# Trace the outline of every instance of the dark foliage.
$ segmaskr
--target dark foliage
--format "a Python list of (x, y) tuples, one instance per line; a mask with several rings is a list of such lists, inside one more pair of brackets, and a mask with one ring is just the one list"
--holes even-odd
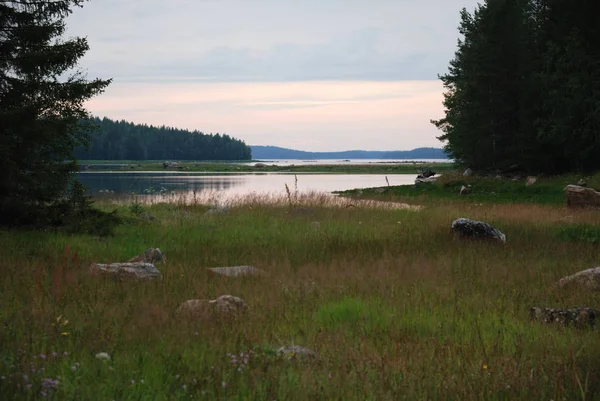
[(438, 138), (447, 142), (445, 149), (459, 164), (481, 171), (516, 171), (553, 174), (574, 171), (592, 171), (600, 169), (600, 88), (600, 3), (590, 0), (575, 3), (565, 0), (487, 0), (472, 13), (462, 10), (459, 31), (463, 38), (459, 41), (455, 58), (451, 61), (448, 73), (440, 77), (446, 89), (444, 104), (446, 109), (445, 118), (432, 122), (444, 133)]
[(116, 121), (106, 118), (95, 118), (91, 121), (97, 128), (91, 137), (90, 146), (80, 146), (75, 152), (75, 156), (80, 160), (249, 160), (251, 156), (250, 148), (242, 141), (220, 134), (210, 135), (195, 131), (190, 131), (162, 126), (158, 127), (144, 125), (123, 121)]
[[(89, 48), (85, 38), (60, 39), (66, 30), (65, 21), (73, 7), (82, 6), (83, 0), (41, 1), (0, 1), (0, 172), (0, 225), (57, 224), (62, 221), (64, 216), (91, 215), (103, 216), (101, 212), (91, 210), (89, 204), (79, 203), (73, 191), (69, 191), (69, 184), (78, 168), (72, 153), (75, 147), (87, 143), (90, 124), (80, 123), (89, 117), (82, 103), (101, 92), (111, 81), (96, 79), (89, 82), (77, 68), (77, 60), (83, 56)], [(74, 210), (75, 205), (82, 210)], [(77, 186), (71, 186), (77, 192)]]

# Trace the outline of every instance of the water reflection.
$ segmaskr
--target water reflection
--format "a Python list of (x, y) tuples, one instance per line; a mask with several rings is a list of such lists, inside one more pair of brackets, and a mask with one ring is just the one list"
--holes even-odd
[(109, 194), (114, 196), (155, 194), (177, 194), (187, 196), (193, 193), (197, 195), (210, 193), (223, 199), (251, 195), (273, 195), (277, 196), (286, 194), (286, 184), (290, 191), (299, 193), (320, 192), (329, 193), (333, 191), (339, 191), (358, 188), (375, 187), (383, 187), (389, 185), (406, 185), (414, 183), (416, 175), (412, 174), (378, 175), (368, 174), (364, 175), (318, 174), (287, 174), (267, 173), (245, 174), (160, 173), (152, 172), (145, 173), (117, 172), (83, 172), (78, 174), (80, 180), (88, 189), (88, 193), (94, 196), (105, 196)]

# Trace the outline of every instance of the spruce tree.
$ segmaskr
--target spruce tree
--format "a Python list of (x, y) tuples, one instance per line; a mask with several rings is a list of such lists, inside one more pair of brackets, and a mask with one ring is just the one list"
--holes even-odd
[[(86, 143), (91, 126), (86, 123), (89, 116), (83, 105), (85, 101), (102, 92), (111, 80), (94, 79), (89, 81), (77, 67), (77, 62), (89, 48), (85, 38), (62, 39), (66, 28), (65, 19), (74, 8), (82, 6), (84, 0), (17, 0), (0, 2), (0, 224), (22, 224), (37, 223), (46, 218), (55, 205), (68, 196), (68, 188), (77, 167), (73, 152), (76, 147)], [(69, 213), (60, 207), (61, 213)]]

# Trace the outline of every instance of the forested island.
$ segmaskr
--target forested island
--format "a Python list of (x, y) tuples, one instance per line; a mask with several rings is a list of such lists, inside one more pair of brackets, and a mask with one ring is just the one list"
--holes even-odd
[(231, 160), (251, 160), (251, 149), (242, 141), (225, 134), (207, 134), (197, 131), (191, 131), (163, 126), (158, 127), (144, 124), (137, 124), (123, 120), (117, 121), (107, 118), (95, 118), (91, 121), (97, 128), (91, 133), (89, 147), (81, 146), (76, 149), (74, 153), (75, 157), (80, 160)]

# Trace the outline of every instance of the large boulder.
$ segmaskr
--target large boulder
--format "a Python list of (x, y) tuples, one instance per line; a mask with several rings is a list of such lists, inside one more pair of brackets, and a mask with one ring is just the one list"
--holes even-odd
[(434, 170), (430, 168), (426, 168), (421, 170), (417, 177), (418, 178), (427, 178), (435, 176), (436, 174), (435, 170)]
[(506, 236), (499, 230), (487, 223), (465, 218), (460, 218), (452, 222), (451, 228), (453, 232), (464, 238), (493, 240), (504, 243), (506, 243)]
[(199, 299), (194, 299), (186, 301), (178, 307), (177, 312), (179, 315), (191, 317), (199, 317), (226, 316), (230, 317), (238, 315), (248, 310), (248, 306), (244, 300), (238, 297), (227, 295), (223, 295), (213, 300)]
[(588, 290), (596, 291), (600, 291), (600, 267), (597, 267), (585, 270), (576, 273), (570, 276), (565, 277), (559, 280), (556, 285), (561, 288), (573, 286), (579, 287)]
[(159, 263), (165, 261), (165, 257), (159, 248), (150, 248), (140, 254), (136, 256), (128, 261), (130, 263), (135, 263), (139, 262), (146, 263)]
[(577, 185), (568, 185), (565, 189), (566, 202), (567, 206), (571, 207), (600, 206), (600, 192), (598, 192), (593, 189)]
[(594, 328), (596, 323), (600, 318), (600, 311), (587, 307), (580, 307), (569, 309), (560, 309), (550, 308), (532, 307), (530, 310), (530, 320), (542, 323), (551, 324), (555, 324), (559, 326), (572, 326), (578, 328)]
[(154, 279), (162, 277), (161, 272), (151, 263), (136, 262), (134, 263), (122, 263), (100, 264), (93, 264), (91, 267), (92, 272), (119, 277), (129, 277), (141, 279)]
[(230, 277), (253, 276), (266, 276), (268, 273), (265, 271), (252, 266), (246, 265), (241, 266), (219, 267), (208, 268), (209, 271), (218, 275)]

